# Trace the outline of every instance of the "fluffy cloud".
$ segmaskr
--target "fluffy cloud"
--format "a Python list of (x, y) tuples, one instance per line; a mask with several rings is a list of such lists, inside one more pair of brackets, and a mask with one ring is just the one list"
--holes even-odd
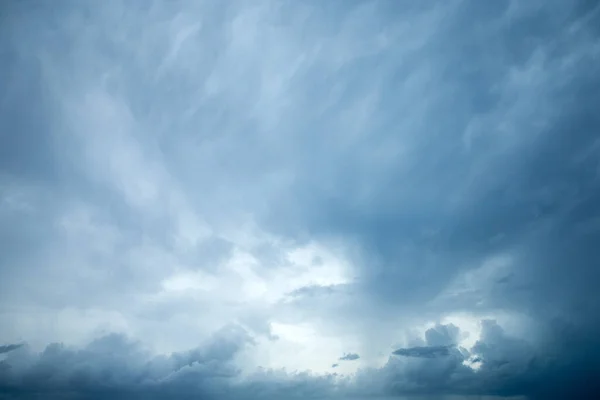
[(597, 295), (600, 186), (598, 178), (600, 81), (598, 75), (600, 10), (594, 2), (550, 0), (517, 1), (435, 0), (407, 4), (374, 0), (354, 2), (236, 1), (178, 1), (170, 2), (9, 3), (0, 15), (0, 275), (0, 397), (25, 398), (187, 397), (246, 398), (376, 396), (523, 396), (531, 399), (588, 398), (599, 389), (593, 378), (600, 373), (600, 300)]

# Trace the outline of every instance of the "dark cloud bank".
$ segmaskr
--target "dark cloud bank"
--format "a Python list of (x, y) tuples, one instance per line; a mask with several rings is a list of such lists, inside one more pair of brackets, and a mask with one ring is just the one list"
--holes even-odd
[[(393, 352), (386, 365), (380, 369), (359, 371), (355, 381), (335, 381), (335, 375), (317, 376), (307, 373), (287, 373), (280, 371), (260, 370), (250, 377), (242, 378), (233, 361), (237, 353), (254, 342), (245, 330), (237, 326), (222, 328), (205, 344), (189, 351), (163, 356), (152, 356), (138, 343), (116, 333), (103, 337), (78, 350), (61, 344), (51, 344), (40, 354), (31, 353), (26, 347), (15, 348), (0, 365), (0, 394), (7, 399), (54, 398), (61, 399), (80, 398), (84, 399), (127, 398), (138, 396), (155, 399), (180, 398), (281, 398), (351, 398), (357, 396), (413, 396), (454, 394), (466, 399), (484, 394), (492, 396), (516, 396), (525, 394), (531, 398), (562, 398), (573, 395), (577, 398), (594, 398), (593, 361), (577, 360), (579, 364), (573, 364), (575, 354), (535, 349), (527, 341), (509, 337), (495, 321), (484, 320), (481, 338), (470, 352), (451, 345), (432, 345), (437, 342), (431, 339), (423, 346), (399, 349)], [(453, 325), (439, 325), (427, 331), (434, 334), (448, 327), (460, 333)], [(464, 364), (465, 359), (482, 363), (476, 371)]]
[[(262, 370), (244, 377), (236, 365), (236, 355), (255, 344), (252, 335), (236, 324), (217, 331), (211, 341), (189, 351), (160, 356), (150, 355), (139, 341), (114, 333), (79, 348), (53, 342), (40, 353), (20, 345), (0, 345), (0, 399), (230, 399), (325, 398), (360, 396), (523, 396), (531, 400), (600, 399), (600, 250), (600, 73), (600, 11), (596, 1), (427, 1), (409, 6), (401, 2), (376, 2), (381, 26), (392, 27), (408, 18), (446, 13), (409, 52), (396, 54), (394, 45), (380, 54), (353, 58), (337, 70), (343, 97), (356, 101), (366, 78), (382, 80), (380, 102), (372, 110), (371, 133), (342, 149), (321, 135), (334, 118), (302, 113), (320, 98), (324, 72), (316, 67), (303, 76), (297, 123), (288, 133), (307, 132), (305, 136), (293, 136), (292, 144), (268, 149), (282, 152), (285, 164), (299, 170), (292, 184), (257, 213), (261, 223), (271, 231), (300, 242), (305, 234), (321, 238), (339, 238), (353, 244), (352, 260), (358, 265), (355, 292), (360, 294), (366, 315), (384, 319), (398, 310), (417, 309), (441, 293), (460, 276), (495, 254), (510, 254), (508, 271), (469, 291), (456, 292), (425, 312), (471, 312), (477, 315), (499, 310), (516, 313), (532, 320), (530, 330), (517, 338), (493, 320), (483, 319), (481, 337), (470, 351), (457, 346), (460, 328), (440, 324), (426, 332), (424, 343), (391, 350), (387, 363), (381, 368), (360, 370), (353, 379), (301, 372)], [(56, 30), (75, 3), (63, 1), (53, 9), (41, 2), (6, 2), (0, 6), (0, 89), (14, 78), (0, 105), (0, 173), (70, 190), (79, 173), (51, 158), (40, 121), (51, 120), (52, 106), (45, 103), (45, 76), (27, 46), (41, 48), (48, 39), (58, 59), (70, 44), (60, 33), (75, 42), (76, 33)], [(1, 267), (0, 300), (10, 293), (9, 276), (19, 276), (13, 261), (44, 236), (43, 218), (23, 221), (1, 214)], [(307, 3), (311, 15), (341, 14), (362, 2)], [(240, 171), (259, 161), (241, 156), (264, 147), (252, 141), (240, 154), (226, 154), (240, 163)], [(107, 25), (119, 24), (120, 13), (97, 14), (85, 7), (75, 13), (82, 18), (108, 18)], [(382, 161), (386, 149), (400, 145), (400, 135), (408, 141), (409, 151)], [(410, 103), (395, 102), (402, 91), (413, 93)], [(140, 2), (131, 2), (135, 14), (148, 11)], [(152, 86), (156, 99), (169, 91), (164, 87)], [(371, 25), (354, 35), (378, 35)], [(421, 109), (408, 107), (422, 99), (426, 103)], [(339, 360), (358, 360), (358, 354), (348, 354)], [(328, 24), (315, 17), (305, 24)], [(406, 36), (420, 27), (408, 24)], [(132, 71), (131, 80), (147, 78)], [(359, 309), (347, 319), (361, 318)], [(422, 71), (405, 81), (412, 70)], [(412, 113), (401, 120), (405, 107)], [(228, 18), (229, 7), (218, 18)], [(109, 42), (102, 50), (112, 54)], [(127, 58), (117, 50), (113, 56)]]

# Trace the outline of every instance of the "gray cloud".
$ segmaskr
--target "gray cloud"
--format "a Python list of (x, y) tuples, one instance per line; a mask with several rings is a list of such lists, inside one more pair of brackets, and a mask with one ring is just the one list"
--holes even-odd
[[(306, 372), (292, 374), (282, 371), (263, 369), (243, 379), (234, 362), (236, 356), (244, 347), (255, 343), (245, 331), (235, 326), (227, 327), (215, 333), (211, 339), (197, 348), (168, 355), (153, 355), (137, 342), (122, 335), (112, 334), (95, 340), (79, 350), (60, 344), (50, 344), (39, 355), (26, 348), (15, 349), (0, 366), (0, 387), (3, 392), (13, 394), (19, 398), (34, 398), (35, 393), (43, 392), (58, 398), (69, 395), (81, 398), (105, 398), (110, 395), (119, 398), (136, 395), (159, 399), (200, 394), (207, 398), (235, 397), (247, 399), (276, 398), (287, 393), (294, 398), (303, 396), (332, 397), (354, 394), (368, 396), (392, 395), (399, 396), (417, 396), (441, 394), (452, 391), (461, 400), (482, 392), (494, 397), (518, 396), (526, 388), (531, 398), (558, 398), (566, 392), (548, 381), (549, 376), (562, 376), (571, 367), (521, 339), (509, 335), (494, 321), (485, 319), (482, 323), (482, 336), (468, 356), (449, 346), (424, 346), (396, 350), (393, 354), (407, 357), (391, 357), (382, 368), (360, 371), (354, 380), (334, 383), (333, 375), (318, 376)], [(462, 363), (468, 358), (481, 362), (481, 368), (475, 371)], [(583, 395), (589, 392), (589, 385), (574, 392)]]
[(57, 398), (71, 395), (82, 398), (111, 396), (148, 395), (154, 398), (167, 398), (173, 395), (198, 395), (215, 396), (223, 386), (223, 381), (238, 376), (239, 372), (232, 362), (235, 355), (245, 346), (252, 343), (251, 338), (240, 327), (232, 326), (216, 332), (212, 339), (203, 345), (189, 351), (174, 353), (168, 356), (152, 356), (137, 342), (117, 334), (111, 334), (95, 340), (82, 349), (73, 349), (59, 343), (49, 344), (39, 355), (26, 351), (9, 353), (9, 358), (5, 361), (8, 367), (0, 371), (0, 392), (14, 393), (25, 398), (41, 392)]
[(339, 360), (350, 361), (356, 360), (360, 358), (360, 357), (358, 354), (354, 353), (346, 353), (348, 354), (344, 354), (341, 358), (340, 356)]
[(410, 357), (433, 358), (447, 356), (450, 354), (450, 346), (418, 346), (416, 347), (406, 348), (402, 348), (394, 351), (392, 354), (402, 356)]
[(7, 345), (0, 345), (0, 354), (7, 353), (11, 351), (15, 350), (23, 346), (22, 344), (11, 344)]
[[(458, 395), (525, 396), (531, 399), (589, 398), (600, 390), (594, 378), (600, 374), (600, 298), (597, 294), (600, 231), (599, 128), (600, 79), (597, 74), (600, 10), (596, 2), (549, 0), (516, 1), (434, 0), (408, 4), (375, 0), (354, 2), (236, 1), (179, 2), (64, 2), (50, 6), (38, 1), (6, 4), (0, 17), (0, 274), (0, 342), (28, 342), (25, 347), (0, 346), (0, 391), (16, 397), (179, 397), (260, 398), (344, 395)], [(362, 355), (336, 369), (344, 378), (328, 376), (331, 361), (349, 347)], [(456, 321), (485, 321), (468, 329)], [(377, 355), (399, 347), (386, 362)], [(216, 327), (230, 327), (213, 336)]]

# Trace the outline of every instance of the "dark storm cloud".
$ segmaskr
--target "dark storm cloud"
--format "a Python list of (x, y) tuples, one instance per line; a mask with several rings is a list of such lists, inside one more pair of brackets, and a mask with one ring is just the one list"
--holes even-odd
[[(391, 302), (403, 301), (420, 302), (438, 292), (457, 273), (486, 255), (522, 244), (556, 239), (534, 236), (547, 234), (546, 229), (559, 230), (556, 219), (582, 201), (589, 202), (588, 213), (595, 215), (593, 199), (585, 200), (598, 191), (593, 157), (585, 156), (586, 150), (593, 151), (598, 125), (592, 105), (597, 102), (597, 79), (592, 71), (596, 55), (591, 49), (594, 44), (583, 15), (560, 2), (551, 2), (552, 6), (519, 11), (519, 6), (504, 1), (502, 6), (483, 5), (469, 0), (448, 16), (422, 51), (433, 60), (426, 79), (433, 83), (431, 91), (421, 95), (428, 115), (435, 115), (436, 125), (409, 126), (420, 138), (407, 153), (390, 162), (383, 179), (370, 174), (369, 166), (345, 165), (334, 171), (336, 182), (353, 182), (350, 186), (331, 194), (307, 177), (306, 186), (299, 186), (297, 199), (305, 204), (303, 218), (314, 232), (337, 232), (358, 238), (367, 265), (361, 277), (371, 293)], [(371, 142), (362, 144), (367, 148), (375, 143), (378, 134), (393, 140), (409, 133), (403, 133), (402, 118), (383, 127), (369, 126)], [(390, 102), (375, 110), (373, 120), (391, 119), (394, 95), (389, 93)], [(579, 263), (587, 280), (571, 277), (574, 287), (590, 282), (594, 270)], [(365, 202), (352, 195), (363, 185), (371, 194)], [(580, 24), (579, 31), (568, 34), (558, 26)], [(468, 22), (473, 18), (489, 28), (483, 31)], [(549, 251), (540, 249), (535, 254), (544, 255)], [(293, 220), (291, 225), (302, 224), (302, 220)], [(310, 198), (303, 198), (301, 193), (310, 193)], [(546, 262), (535, 260), (536, 267)], [(399, 108), (394, 115), (404, 115)]]
[[(422, 394), (435, 392), (444, 393), (450, 392), (459, 393), (466, 396), (481, 393), (498, 396), (514, 396), (525, 395), (532, 399), (563, 399), (571, 395), (581, 399), (594, 398), (599, 387), (591, 377), (598, 371), (594, 353), (590, 353), (585, 361), (578, 352), (574, 343), (572, 353), (565, 349), (559, 349), (555, 343), (539, 343), (534, 346), (526, 340), (508, 335), (494, 320), (482, 320), (482, 335), (470, 352), (462, 351), (451, 346), (425, 346), (400, 349), (391, 353), (403, 358), (391, 358), (381, 371), (391, 392), (398, 394)], [(478, 369), (471, 369), (465, 362), (481, 364)], [(578, 340), (574, 334), (571, 339)], [(368, 380), (374, 376), (366, 376)]]
[[(400, 396), (441, 396), (452, 392), (460, 398), (466, 398), (483, 393), (492, 396), (508, 397), (517, 396), (530, 396), (527, 398), (560, 398), (560, 396), (553, 397), (547, 381), (549, 374), (558, 372), (555, 368), (559, 362), (547, 353), (547, 349), (533, 347), (526, 341), (509, 335), (492, 320), (483, 320), (482, 325), (482, 336), (471, 352), (451, 346), (420, 346), (400, 349), (393, 352), (387, 364), (379, 370), (361, 372), (358, 377), (358, 387), (367, 387), (374, 384), (385, 387), (384, 393)], [(479, 363), (477, 370), (472, 367), (473, 363)], [(572, 393), (577, 393), (578, 388), (571, 388)]]
[[(600, 80), (597, 73), (599, 10), (589, 2), (560, 2), (534, 3), (504, 2), (488, 3), (466, 1), (446, 17), (424, 51), (432, 61), (427, 78), (432, 91), (417, 94), (436, 123), (410, 126), (421, 137), (412, 150), (389, 163), (384, 175), (369, 175), (369, 168), (347, 160), (331, 172), (334, 182), (348, 182), (348, 186), (334, 192), (309, 178), (297, 180), (297, 189), (287, 203), (290, 207), (306, 204), (286, 228), (306, 224), (314, 233), (336, 233), (357, 239), (364, 268), (359, 278), (365, 292), (374, 298), (379, 310), (421, 304), (441, 291), (453, 278), (494, 254), (509, 253), (512, 257), (510, 279), (503, 279), (468, 298), (457, 294), (452, 305), (461, 310), (500, 309), (523, 313), (538, 323), (535, 333), (554, 343), (548, 349), (562, 365), (561, 370), (545, 369), (544, 378), (536, 379), (537, 390), (550, 394), (543, 386), (558, 387), (552, 383), (560, 380), (564, 393), (595, 384), (584, 380), (599, 371), (598, 357), (583, 359), (584, 349), (598, 348), (600, 334), (600, 300), (596, 287), (600, 277), (598, 243), (600, 239), (599, 120), (595, 104), (600, 103)], [(369, 125), (371, 143), (362, 143), (354, 149), (358, 153), (376, 141), (377, 133), (389, 132), (390, 143), (403, 132), (402, 118), (386, 122), (398, 91), (389, 79), (389, 103), (372, 111), (380, 125)], [(520, 383), (504, 381), (514, 394), (534, 394), (525, 374)], [(536, 375), (544, 368), (532, 360), (530, 374)], [(496, 360), (499, 369), (509, 370), (503, 360)], [(371, 195), (359, 198), (359, 187)], [(404, 115), (399, 104), (395, 115)], [(315, 161), (315, 169), (324, 167)]]
[(0, 393), (12, 393), (20, 398), (34, 398), (39, 393), (44, 393), (50, 398), (74, 396), (78, 398), (99, 398), (138, 396), (161, 399), (176, 396), (202, 395), (213, 397), (223, 388), (225, 381), (238, 376), (239, 371), (233, 362), (235, 355), (246, 346), (252, 344), (252, 338), (239, 326), (228, 326), (215, 333), (212, 339), (198, 348), (165, 356), (152, 356), (140, 344), (121, 335), (113, 334), (98, 339), (81, 349), (74, 349), (58, 343), (48, 345), (41, 354), (33, 354), (27, 350), (9, 353), (5, 362), (7, 368), (0, 369)]
[[(141, 396), (160, 400), (180, 396), (201, 395), (205, 398), (218, 398), (271, 399), (286, 395), (295, 398), (304, 396), (333, 397), (349, 394), (412, 396), (455, 394), (460, 399), (469, 399), (473, 394), (486, 393), (491, 396), (517, 396), (526, 393), (533, 398), (560, 399), (568, 392), (583, 396), (594, 388), (589, 384), (577, 388), (561, 389), (560, 384), (572, 381), (574, 377), (566, 375), (572, 366), (549, 354), (546, 349), (533, 347), (525, 341), (508, 335), (495, 321), (484, 319), (482, 335), (470, 354), (464, 354), (449, 346), (430, 346), (401, 349), (392, 354), (409, 357), (391, 357), (386, 365), (380, 369), (360, 371), (355, 381), (343, 383), (334, 388), (331, 376), (315, 376), (308, 373), (289, 374), (281, 371), (263, 370), (241, 380), (233, 359), (242, 348), (254, 342), (245, 331), (235, 326), (227, 327), (216, 333), (210, 341), (198, 348), (165, 356), (151, 356), (140, 344), (121, 335), (112, 334), (96, 340), (80, 350), (52, 343), (38, 355), (23, 347), (8, 354), (8, 358), (0, 364), (0, 392), (14, 395), (18, 398), (35, 398), (36, 394), (43, 393), (52, 398), (79, 398), (102, 399), (110, 397), (122, 398)], [(463, 363), (467, 359), (481, 363), (481, 367), (475, 371)], [(589, 374), (583, 371), (585, 375), (577, 378), (582, 385)], [(548, 382), (551, 377), (558, 381)]]
[[(295, 243), (320, 240), (344, 243), (356, 280), (344, 285), (310, 284), (291, 292), (290, 315), (317, 315), (343, 332), (360, 332), (364, 347), (378, 340), (379, 327), (395, 318), (439, 320), (452, 312), (517, 314), (532, 321), (523, 336), (510, 336), (497, 321), (484, 320), (480, 340), (468, 352), (458, 346), (463, 334), (457, 326), (439, 324), (425, 332), (424, 345), (397, 349), (383, 368), (363, 369), (348, 387), (327, 376), (266, 370), (242, 379), (235, 360), (241, 349), (255, 342), (242, 328), (228, 328), (197, 349), (160, 356), (147, 355), (141, 344), (119, 335), (106, 336), (78, 349), (51, 343), (40, 355), (24, 347), (0, 346), (0, 394), (20, 398), (277, 398), (359, 393), (405, 395), (516, 395), (536, 400), (598, 397), (600, 369), (600, 251), (600, 77), (598, 73), (600, 8), (596, 1), (526, 0), (417, 2), (285, 2), (256, 9), (241, 2), (108, 3), (46, 5), (41, 2), (8, 2), (0, 16), (0, 291), (0, 339), (13, 344), (23, 334), (39, 336), (38, 316), (29, 306), (42, 304), (56, 314), (67, 308), (118, 310), (123, 318), (140, 315), (135, 294), (156, 295), (171, 272), (189, 268), (218, 276), (220, 263), (236, 254), (231, 240), (211, 235), (203, 241), (190, 217), (200, 213), (208, 222), (240, 228), (235, 216), (250, 214), (261, 229)], [(270, 243), (252, 251), (261, 266), (285, 265), (285, 252)], [(269, 334), (269, 318), (244, 311), (239, 319)], [(485, 268), (495, 256), (505, 256), (506, 265), (490, 272)], [(211, 324), (210, 315), (194, 299), (192, 307), (208, 314), (189, 326)], [(162, 317), (176, 313), (180, 306), (161, 311)], [(152, 334), (128, 320), (142, 336)], [(457, 280), (465, 286), (450, 291)], [(358, 360), (358, 354), (340, 358)]]

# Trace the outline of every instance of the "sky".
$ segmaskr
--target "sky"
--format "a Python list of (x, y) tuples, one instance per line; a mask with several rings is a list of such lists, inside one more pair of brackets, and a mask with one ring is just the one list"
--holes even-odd
[(593, 399), (600, 393), (600, 249), (600, 5), (594, 0), (380, 0), (200, 0), (6, 1), (0, 3), (0, 399), (282, 399), (514, 400)]

